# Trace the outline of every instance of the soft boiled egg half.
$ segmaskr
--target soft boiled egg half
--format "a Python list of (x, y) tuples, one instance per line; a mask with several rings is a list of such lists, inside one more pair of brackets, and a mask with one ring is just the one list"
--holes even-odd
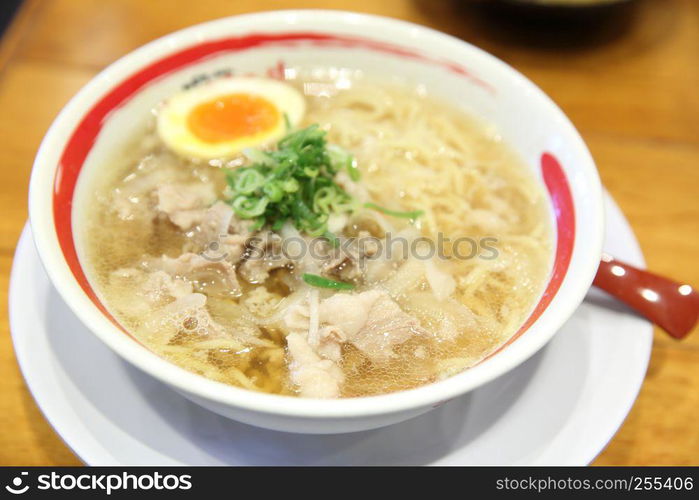
[(162, 140), (178, 154), (189, 157), (207, 159), (231, 157), (245, 148), (262, 146), (276, 141), (287, 133), (287, 119), (291, 126), (297, 126), (305, 111), (305, 98), (298, 90), (280, 81), (262, 78), (231, 77), (211, 81), (174, 95), (164, 103), (157, 116), (157, 131)]

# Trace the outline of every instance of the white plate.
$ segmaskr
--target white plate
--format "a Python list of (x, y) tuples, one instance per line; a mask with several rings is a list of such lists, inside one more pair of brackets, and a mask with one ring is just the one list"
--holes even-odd
[[(421, 417), (382, 429), (351, 434), (306, 436), (268, 431), (237, 423), (198, 407), (117, 357), (83, 326), (62, 301), (49, 282), (36, 253), (28, 226), (21, 236), (15, 256), (10, 285), (10, 320), (16, 355), (30, 391), (49, 422), (77, 456), (90, 465), (316, 465), (482, 464), (579, 465), (589, 463), (607, 444), (627, 415), (643, 382), (652, 346), (652, 326), (594, 289), (574, 315), (549, 344), (526, 363), (498, 379)], [(644, 263), (636, 238), (616, 204), (607, 196), (607, 230), (605, 251), (641, 267)]]

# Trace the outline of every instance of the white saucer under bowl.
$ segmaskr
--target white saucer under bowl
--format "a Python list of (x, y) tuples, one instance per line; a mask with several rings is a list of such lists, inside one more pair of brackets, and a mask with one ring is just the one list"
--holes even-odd
[[(494, 381), (423, 416), (382, 429), (342, 435), (296, 435), (263, 430), (226, 419), (197, 406), (120, 359), (85, 328), (62, 301), (45, 274), (34, 247), (28, 226), (17, 245), (10, 286), (10, 320), (16, 355), (30, 391), (49, 422), (77, 456), (90, 465), (470, 465), (580, 465), (589, 463), (607, 444), (627, 415), (643, 382), (652, 346), (652, 326), (596, 290), (590, 291), (584, 303), (547, 346), (521, 366)], [(635, 265), (644, 266), (643, 256), (628, 223), (611, 198), (606, 199), (607, 225), (605, 251)]]

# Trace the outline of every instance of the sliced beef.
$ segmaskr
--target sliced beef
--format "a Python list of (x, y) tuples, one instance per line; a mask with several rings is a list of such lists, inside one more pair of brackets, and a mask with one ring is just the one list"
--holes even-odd
[(243, 328), (239, 325), (223, 325), (213, 319), (207, 307), (207, 296), (202, 293), (193, 292), (193, 283), (177, 274), (180, 266), (186, 267), (184, 261), (177, 262), (178, 259), (171, 259), (164, 264), (160, 263), (165, 268), (150, 271), (142, 269), (132, 268), (119, 269), (110, 275), (111, 284), (127, 286), (131, 289), (137, 289), (136, 293), (120, 295), (117, 299), (119, 311), (138, 322), (146, 318), (146, 329), (161, 344), (167, 344), (177, 337), (181, 339), (189, 335), (197, 338), (218, 339), (224, 338), (237, 340), (249, 345), (259, 344), (259, 330), (248, 328)]
[(205, 248), (215, 242), (220, 242), (221, 239), (229, 235), (229, 228), (234, 215), (233, 209), (226, 203), (218, 201), (205, 210), (201, 217), (197, 222), (193, 232), (193, 236), (195, 241)]
[(220, 201), (211, 204), (215, 198), (212, 184), (170, 184), (159, 187), (156, 192), (158, 202), (157, 209), (167, 216), (172, 223), (190, 234), (196, 249), (201, 251), (201, 254), (214, 260), (226, 260), (232, 264), (238, 263), (244, 255), (246, 242), (251, 234), (248, 221), (242, 221), (236, 218), (233, 210), (227, 203)]
[(124, 268), (113, 271), (110, 275), (110, 285), (136, 290), (136, 293), (126, 294), (118, 294), (115, 299), (119, 304), (119, 309), (132, 318), (137, 319), (149, 315), (154, 308), (162, 307), (174, 299), (182, 297), (192, 293), (192, 284), (183, 279), (174, 277), (163, 271), (157, 271), (149, 273), (141, 269), (131, 268)]
[(171, 183), (159, 186), (155, 189), (156, 209), (164, 214), (176, 225), (185, 231), (200, 223), (209, 205), (215, 201), (216, 197), (212, 183)]
[(427, 334), (416, 318), (404, 312), (400, 307), (385, 291), (373, 290), (357, 294), (337, 294), (321, 302), (319, 310), (320, 323), (340, 341), (350, 342), (374, 362), (383, 362), (392, 357), (396, 346), (403, 343), (413, 336)]
[(337, 398), (340, 394), (340, 387), (344, 379), (342, 371), (333, 361), (321, 358), (308, 343), (302, 334), (296, 333), (290, 333), (286, 338), (290, 360), (289, 367), (291, 380), (298, 388), (299, 393), (302, 397), (315, 398)]
[(284, 254), (282, 250), (282, 238), (277, 234), (271, 231), (261, 231), (247, 241), (248, 247), (245, 258), (238, 267), (238, 271), (241, 277), (246, 281), (252, 284), (261, 284), (268, 278), (271, 271), (277, 269), (289, 266), (291, 262)]
[[(304, 341), (304, 349), (309, 350), (319, 359), (338, 364), (341, 360), (342, 343), (351, 343), (368, 357), (372, 362), (379, 363), (385, 362), (395, 355), (394, 348), (414, 336), (427, 334), (416, 318), (404, 312), (396, 302), (384, 290), (372, 290), (356, 294), (339, 293), (319, 302), (315, 314), (312, 298), (289, 307), (283, 319), (285, 328), (290, 332), (287, 336), (287, 344), (292, 334), (296, 342)], [(322, 366), (329, 366), (327, 362)]]
[(177, 259), (166, 256), (149, 260), (146, 264), (149, 269), (160, 270), (174, 277), (185, 278), (193, 284), (197, 290), (210, 294), (228, 296), (239, 296), (242, 292), (236, 275), (235, 267), (225, 259), (215, 260), (193, 253), (189, 252), (181, 254)]

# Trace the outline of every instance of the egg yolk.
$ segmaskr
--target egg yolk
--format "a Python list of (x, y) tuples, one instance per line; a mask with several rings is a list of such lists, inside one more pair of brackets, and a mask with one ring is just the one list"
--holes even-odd
[(211, 143), (217, 143), (229, 141), (248, 136), (252, 136), (271, 129), (279, 122), (280, 116), (279, 111), (275, 105), (262, 97), (248, 94), (229, 94), (197, 105), (190, 113), (187, 118), (187, 124), (192, 133), (200, 140)]

